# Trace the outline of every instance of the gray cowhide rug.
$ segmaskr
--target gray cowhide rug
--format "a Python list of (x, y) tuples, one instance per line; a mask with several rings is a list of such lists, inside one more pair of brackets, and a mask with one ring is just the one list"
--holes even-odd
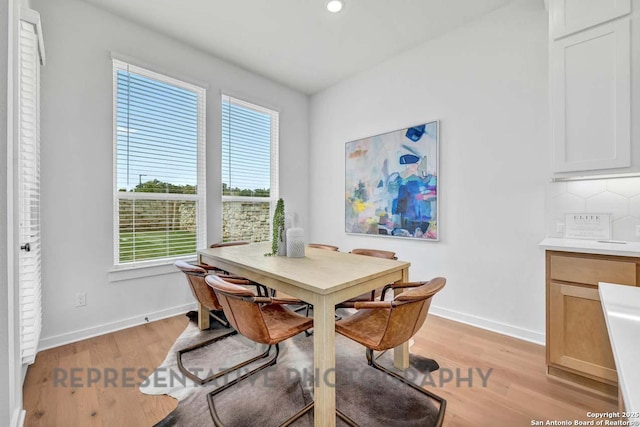
[[(278, 426), (313, 400), (313, 338), (301, 334), (282, 343), (277, 364), (262, 371), (218, 394), (213, 401), (219, 417), (226, 426)], [(364, 347), (337, 334), (336, 341), (336, 406), (361, 426), (415, 426), (426, 427), (435, 425), (439, 404), (401, 382), (367, 365)], [(177, 368), (175, 350), (228, 332), (214, 321), (210, 330), (200, 331), (194, 321), (190, 323), (176, 342), (159, 368), (139, 387), (143, 393), (152, 395), (167, 394), (179, 400), (178, 407), (156, 426), (214, 426), (207, 403), (208, 393), (241, 375), (262, 361), (201, 386), (184, 377)], [(238, 335), (234, 335), (184, 355), (183, 362), (186, 368), (198, 372), (201, 378), (264, 352), (265, 347)], [(424, 384), (430, 370), (437, 369), (437, 363), (411, 354), (411, 366), (404, 375), (418, 384)], [(294, 426), (313, 426), (312, 411), (295, 422)], [(392, 356), (386, 353), (377, 358), (379, 363), (392, 368)], [(337, 425), (346, 425), (338, 418)]]

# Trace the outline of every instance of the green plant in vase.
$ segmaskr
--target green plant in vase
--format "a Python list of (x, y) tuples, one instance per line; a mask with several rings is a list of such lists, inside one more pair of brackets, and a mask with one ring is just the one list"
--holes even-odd
[(274, 256), (278, 254), (278, 250), (279, 244), (284, 244), (285, 222), (285, 215), (284, 200), (280, 197), (277, 202), (276, 207), (274, 213), (272, 227), (273, 231), (272, 240), (272, 249), (271, 253), (264, 254), (267, 256)]

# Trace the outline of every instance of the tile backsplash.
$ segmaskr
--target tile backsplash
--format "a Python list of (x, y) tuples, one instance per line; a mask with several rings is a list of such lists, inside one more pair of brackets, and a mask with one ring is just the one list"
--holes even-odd
[(580, 212), (593, 213), (612, 213), (612, 240), (640, 241), (640, 237), (636, 237), (636, 226), (640, 224), (640, 177), (632, 177), (630, 178), (616, 178), (593, 180), (558, 182), (550, 182), (547, 187), (547, 237), (563, 237), (563, 233), (557, 231), (557, 224), (564, 224), (564, 213), (576, 213)]

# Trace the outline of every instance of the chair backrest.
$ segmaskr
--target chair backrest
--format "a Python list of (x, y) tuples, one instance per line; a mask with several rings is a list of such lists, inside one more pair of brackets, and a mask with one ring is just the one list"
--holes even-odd
[(338, 251), (339, 248), (336, 246), (324, 244), (310, 243), (307, 246), (312, 248), (325, 249), (325, 250)]
[(183, 261), (177, 261), (173, 264), (186, 275), (191, 289), (194, 296), (199, 303), (210, 310), (223, 310), (213, 290), (206, 284), (205, 279), (208, 273), (205, 269), (192, 265)]
[(395, 347), (408, 340), (415, 335), (422, 326), (427, 316), (433, 296), (443, 288), (446, 283), (446, 279), (442, 277), (437, 277), (422, 285), (403, 292), (395, 297), (393, 303), (393, 307), (390, 309), (385, 332), (380, 340), (379, 347), (389, 349)]
[(256, 342), (263, 343), (269, 343), (270, 337), (269, 331), (263, 317), (262, 312), (254, 294), (249, 290), (241, 286), (226, 281), (220, 277), (213, 275), (208, 275), (205, 280), (207, 285), (215, 292), (227, 319), (230, 323), (239, 333)]
[(357, 248), (359, 249), (354, 249), (349, 253), (375, 257), (389, 259), (397, 260), (397, 257), (395, 256), (395, 252), (375, 249)]
[(210, 247), (211, 248), (228, 247), (233, 246), (246, 245), (251, 243), (247, 241), (232, 241), (230, 242), (220, 242), (211, 244)]

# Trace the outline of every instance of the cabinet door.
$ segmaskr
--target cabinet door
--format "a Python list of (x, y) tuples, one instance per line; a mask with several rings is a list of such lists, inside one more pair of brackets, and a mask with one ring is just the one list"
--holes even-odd
[(551, 0), (549, 5), (551, 34), (554, 40), (622, 16), (631, 12), (631, 0)]
[(549, 328), (549, 363), (574, 370), (591, 376), (597, 379), (603, 379), (613, 383), (617, 382), (616, 370), (605, 321), (600, 302), (597, 287), (588, 287), (576, 286), (558, 283), (551, 281), (549, 289), (550, 293), (549, 298), (550, 321)]
[(553, 172), (567, 172), (630, 167), (630, 77), (630, 23), (628, 17), (572, 36), (552, 43), (551, 66), (551, 78), (553, 157)]

